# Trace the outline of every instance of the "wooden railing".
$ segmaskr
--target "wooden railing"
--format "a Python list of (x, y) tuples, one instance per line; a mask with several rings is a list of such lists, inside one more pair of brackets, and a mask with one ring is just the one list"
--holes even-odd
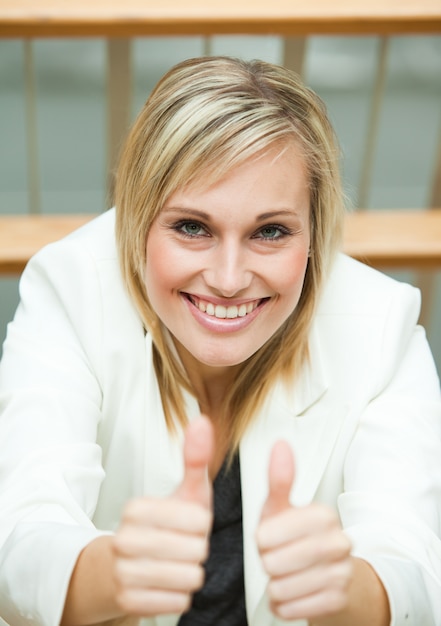
[[(423, 270), (430, 269), (441, 269), (441, 208), (424, 211), (360, 211), (348, 214), (346, 218), (343, 249), (348, 254), (379, 269), (406, 268)], [(39, 216), (0, 216), (0, 275), (19, 275), (32, 255), (45, 245), (61, 238), (87, 223), (94, 216), (88, 215), (43, 215)]]
[(371, 0), (362, 2), (358, 0), (309, 0), (305, 2), (295, 2), (289, 0), (211, 0), (92, 0), (2, 0), (0, 7), (0, 37), (123, 37), (173, 35), (256, 34), (275, 34), (284, 36), (320, 34), (383, 35), (418, 33), (437, 33), (441, 31), (441, 5), (439, 0)]

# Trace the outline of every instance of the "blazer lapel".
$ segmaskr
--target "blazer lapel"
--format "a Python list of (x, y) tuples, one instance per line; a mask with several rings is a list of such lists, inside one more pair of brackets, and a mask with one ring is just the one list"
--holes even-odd
[[(263, 570), (255, 541), (255, 535), (263, 505), (267, 495), (267, 471), (269, 456), (274, 443), (280, 439), (286, 440), (294, 451), (296, 474), (290, 500), (296, 506), (305, 505), (313, 499), (343, 422), (344, 414), (338, 406), (333, 406), (332, 393), (328, 388), (326, 374), (322, 365), (319, 343), (315, 332), (312, 332), (310, 344), (310, 359), (291, 389), (282, 383), (277, 385), (268, 401), (245, 435), (240, 448), (243, 512), (245, 579), (248, 615), (251, 626), (267, 625), (270, 615), (263, 597), (267, 582), (267, 577)], [(292, 624), (305, 624), (301, 621)]]

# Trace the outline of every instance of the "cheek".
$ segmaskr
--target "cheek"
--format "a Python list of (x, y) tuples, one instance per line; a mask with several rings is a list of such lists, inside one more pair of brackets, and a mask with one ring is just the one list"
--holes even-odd
[(146, 278), (146, 282), (153, 283), (153, 284), (157, 283), (161, 284), (162, 281), (166, 280), (171, 276), (173, 276), (175, 263), (166, 242), (154, 232), (153, 227), (146, 245), (146, 270), (145, 274)]
[(157, 300), (158, 296), (163, 297), (175, 290), (182, 289), (186, 279), (190, 273), (188, 257), (169, 242), (166, 238), (153, 237), (147, 241), (145, 277), (145, 283), (151, 302)]
[(282, 264), (279, 265), (277, 276), (279, 294), (280, 293), (298, 300), (302, 290), (308, 263), (308, 252), (304, 250), (296, 250), (289, 255)]
[(167, 253), (161, 247), (154, 237), (147, 240), (145, 276), (145, 284), (148, 295), (152, 305), (156, 309), (157, 300), (158, 296), (164, 288), (167, 289), (172, 273)]

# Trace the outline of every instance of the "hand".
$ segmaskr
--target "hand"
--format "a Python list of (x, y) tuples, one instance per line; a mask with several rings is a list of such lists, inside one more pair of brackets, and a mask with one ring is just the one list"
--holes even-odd
[(213, 453), (213, 436), (211, 423), (204, 417), (189, 425), (185, 434), (184, 449), (184, 478), (177, 490), (171, 497), (165, 499), (139, 498), (128, 504), (124, 511), (120, 527), (114, 539), (114, 551), (116, 598), (118, 605), (125, 614), (148, 617), (161, 614), (186, 612), (191, 604), (192, 594), (203, 585), (204, 575), (202, 564), (208, 555), (208, 537), (212, 522), (212, 489), (207, 469)]
[(289, 503), (289, 496), (295, 473), (293, 455), (287, 442), (279, 441), (274, 446), (271, 454), (268, 473), (269, 491), (262, 513), (257, 532), (257, 543), (264, 567), (269, 577), (268, 591), (271, 609), (277, 617), (288, 620), (325, 618), (344, 609), (348, 602), (348, 591), (352, 576), (351, 545), (343, 532), (336, 514), (328, 507), (316, 503), (297, 509)]

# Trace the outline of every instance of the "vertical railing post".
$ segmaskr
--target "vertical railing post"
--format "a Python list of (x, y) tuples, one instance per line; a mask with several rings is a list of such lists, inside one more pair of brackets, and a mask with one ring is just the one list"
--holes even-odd
[(369, 196), (372, 180), (372, 175), (379, 128), (381, 110), (385, 87), (388, 54), (389, 50), (389, 38), (385, 37), (381, 37), (379, 41), (379, 46), (376, 73), (371, 100), (370, 112), (366, 136), (365, 148), (362, 163), (361, 176), (358, 188), (358, 196), (356, 206), (359, 208), (368, 208)]
[[(418, 272), (416, 283), (421, 291), (422, 297), (420, 319), (420, 323), (429, 330), (431, 314), (435, 306), (436, 276), (435, 271)], [(428, 205), (431, 208), (441, 208), (441, 132), (438, 141), (436, 157), (434, 168), (433, 179)]]
[(202, 55), (205, 56), (212, 56), (212, 38), (209, 36), (205, 36), (204, 38), (203, 36), (202, 49)]
[(437, 152), (435, 157), (435, 161), (432, 180), (432, 183), (428, 205), (433, 208), (441, 208), (441, 118), (440, 121), (440, 132), (438, 140), (437, 148)]
[(282, 62), (285, 67), (296, 72), (302, 77), (304, 73), (304, 67), (306, 52), (307, 39), (304, 37), (286, 37), (283, 41), (283, 60)]
[(107, 164), (106, 170), (107, 174), (107, 189), (110, 203), (113, 201), (113, 192), (114, 174), (123, 141), (129, 128), (131, 111), (132, 93), (131, 39), (108, 39), (107, 44)]
[(30, 214), (39, 214), (41, 211), (41, 197), (38, 146), (37, 105), (37, 96), (33, 50), (33, 42), (29, 39), (25, 39), (23, 43), (24, 49), (25, 102), (26, 127), (27, 165), (28, 191), (28, 209)]

